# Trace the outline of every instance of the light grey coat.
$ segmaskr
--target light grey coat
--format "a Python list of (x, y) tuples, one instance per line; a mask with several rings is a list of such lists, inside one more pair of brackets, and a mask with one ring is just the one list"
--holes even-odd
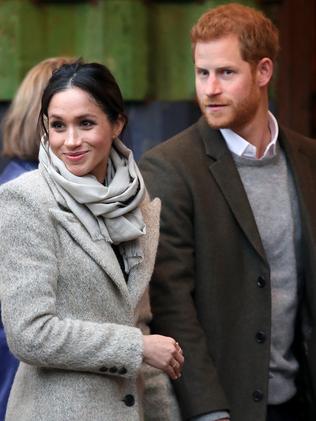
[[(75, 216), (58, 205), (49, 187), (49, 181), (37, 170), (2, 186), (0, 190), (0, 258), (1, 264), (0, 295), (3, 321), (10, 349), (21, 361), (9, 400), (6, 421), (104, 421), (175, 420), (180, 417), (166, 375), (142, 363), (143, 344), (141, 326), (145, 329), (151, 317), (148, 298), (148, 285), (154, 264), (158, 237), (160, 204), (158, 199), (151, 202), (145, 200), (141, 207), (148, 233), (140, 239), (144, 253), (144, 261), (132, 269), (126, 282), (111, 246), (104, 241), (94, 242)], [(148, 388), (144, 390), (144, 380), (145, 376)]]

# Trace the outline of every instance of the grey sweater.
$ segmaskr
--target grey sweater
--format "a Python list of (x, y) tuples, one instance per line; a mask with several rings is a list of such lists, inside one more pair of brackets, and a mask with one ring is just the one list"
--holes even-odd
[(293, 355), (292, 348), (298, 302), (298, 264), (300, 260), (298, 254), (298, 244), (300, 240), (300, 221), (296, 194), (291, 174), (288, 168), (284, 153), (279, 148), (275, 157), (258, 160), (252, 160), (233, 155), (252, 209), (271, 271), (272, 326), (271, 337), (271, 351), (269, 381), (269, 393), (268, 400), (269, 404), (277, 404), (287, 401), (296, 393), (295, 382), (295, 376), (298, 369), (298, 363)]

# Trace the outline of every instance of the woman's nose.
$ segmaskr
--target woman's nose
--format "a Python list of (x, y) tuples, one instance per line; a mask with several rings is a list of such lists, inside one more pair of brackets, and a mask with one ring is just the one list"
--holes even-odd
[(75, 147), (81, 144), (81, 139), (77, 131), (73, 128), (68, 128), (67, 133), (66, 131), (65, 144), (66, 146)]

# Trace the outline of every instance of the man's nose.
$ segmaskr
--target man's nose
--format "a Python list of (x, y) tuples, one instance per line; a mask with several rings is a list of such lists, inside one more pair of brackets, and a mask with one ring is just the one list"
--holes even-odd
[(221, 83), (220, 82), (216, 76), (210, 76), (207, 82), (207, 95), (209, 96), (213, 96), (218, 95), (222, 93)]

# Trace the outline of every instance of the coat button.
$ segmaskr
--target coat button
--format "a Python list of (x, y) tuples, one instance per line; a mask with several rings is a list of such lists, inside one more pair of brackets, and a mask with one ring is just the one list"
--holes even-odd
[(257, 279), (257, 286), (260, 288), (264, 288), (266, 284), (266, 280), (261, 276), (260, 275)]
[(130, 407), (134, 405), (135, 403), (135, 399), (133, 395), (129, 394), (127, 395), (123, 398), (123, 402), (124, 402), (126, 406)]
[(256, 340), (256, 342), (260, 344), (265, 342), (266, 336), (266, 335), (264, 331), (258, 331), (255, 336)]
[(117, 373), (118, 370), (117, 367), (114, 366), (110, 368), (109, 371), (109, 372), (113, 374), (116, 373)]
[(264, 396), (263, 392), (260, 390), (258, 389), (254, 391), (252, 397), (253, 395), (253, 399), (256, 403), (257, 402), (263, 401), (262, 400)]
[(100, 372), (107, 372), (108, 370), (109, 369), (105, 366), (101, 366), (99, 369)]
[(127, 373), (127, 369), (124, 367), (123, 367), (118, 370), (118, 374), (123, 375), (125, 375)]

